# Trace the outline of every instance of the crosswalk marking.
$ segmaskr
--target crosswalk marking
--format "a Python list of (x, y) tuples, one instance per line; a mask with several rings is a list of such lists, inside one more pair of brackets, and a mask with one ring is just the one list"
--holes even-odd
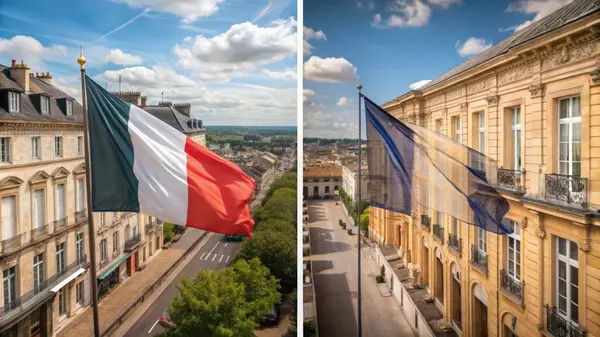
[(212, 260), (213, 262), (217, 256), (217, 254), (215, 254)]
[(228, 254), (226, 261), (226, 263), (229, 261), (230, 257)]
[(206, 253), (202, 253), (201, 257), (199, 258), (202, 259)]
[(219, 264), (221, 262), (224, 256), (225, 255), (221, 255), (221, 257), (219, 261)]

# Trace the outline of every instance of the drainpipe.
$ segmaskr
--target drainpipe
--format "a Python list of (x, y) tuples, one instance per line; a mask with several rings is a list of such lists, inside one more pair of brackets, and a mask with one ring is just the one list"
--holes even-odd
[[(538, 225), (538, 230), (537, 234), (538, 238), (538, 264), (539, 270), (540, 280), (544, 280), (544, 258), (543, 243), (546, 233), (543, 224), (543, 214), (537, 212), (533, 212), (537, 215)], [(544, 321), (543, 317), (544, 313), (544, 282), (539, 282), (539, 289), (538, 294), (539, 302), (538, 323), (537, 327), (539, 331), (543, 331), (544, 327)]]

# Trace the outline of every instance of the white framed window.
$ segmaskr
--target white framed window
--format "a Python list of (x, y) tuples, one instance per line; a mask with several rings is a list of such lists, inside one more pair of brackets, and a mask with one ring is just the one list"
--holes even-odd
[(64, 287), (58, 291), (58, 296), (59, 302), (58, 300), (59, 308), (59, 315), (61, 319), (66, 315), (67, 307), (67, 297), (65, 293)]
[(65, 217), (65, 185), (66, 184), (62, 183), (56, 185), (56, 201), (57, 205), (56, 220), (59, 220)]
[(82, 262), (84, 257), (84, 234), (82, 233), (78, 233), (76, 237), (76, 257), (78, 262)]
[(77, 303), (81, 306), (85, 305), (84, 304), (84, 281), (80, 281), (80, 282), (76, 284), (76, 303)]
[(20, 112), (20, 93), (11, 91), (10, 93), (9, 91), (9, 112)]
[(73, 102), (71, 100), (67, 99), (65, 100), (66, 104), (66, 115), (68, 116), (72, 116), (73, 106)]
[(511, 127), (513, 146), (513, 166), (514, 170), (520, 171), (522, 166), (521, 159), (521, 114), (520, 107), (516, 107), (512, 109), (511, 115), (512, 123)]
[(478, 140), (479, 146), (478, 148), (480, 153), (485, 154), (485, 144), (486, 146), (485, 139), (485, 112), (481, 112), (477, 114), (478, 124)]
[(573, 322), (578, 323), (579, 297), (579, 287), (578, 248), (577, 243), (558, 237), (556, 238), (557, 254), (556, 258), (557, 268), (556, 280), (557, 284), (556, 305), (558, 309), (558, 313), (563, 317)]
[(39, 137), (32, 137), (31, 140), (31, 153), (32, 159), (40, 159), (41, 157), (41, 137), (37, 136)]
[(113, 234), (113, 253), (117, 252), (119, 249), (119, 232), (117, 231), (116, 230)]
[(100, 261), (105, 261), (108, 259), (107, 248), (107, 243), (106, 239), (102, 239), (100, 243)]
[(62, 157), (63, 153), (63, 138), (60, 136), (56, 136), (55, 139), (55, 157)]
[(454, 121), (454, 140), (458, 142), (458, 143), (462, 143), (462, 128), (461, 117), (459, 116), (455, 116), (457, 117), (453, 117)]
[(48, 97), (44, 96), (40, 96), (40, 109), (42, 114), (49, 114), (50, 112), (50, 100)]
[(569, 98), (561, 99), (558, 104), (559, 120), (559, 173), (566, 175), (580, 176), (581, 172), (581, 122), (580, 97), (571, 97)]
[(10, 163), (11, 157), (11, 143), (11, 139), (8, 137), (3, 137), (1, 138), (0, 139), (0, 161), (6, 163)]
[(477, 247), (480, 252), (485, 253), (486, 253), (487, 244), (486, 239), (486, 231), (483, 229), (479, 227), (477, 229)]
[(84, 208), (84, 180), (82, 179), (78, 179), (77, 182), (77, 209), (78, 211), (82, 211)]
[(45, 280), (44, 275), (44, 264), (43, 253), (40, 254), (33, 257), (33, 284), (34, 290), (39, 290), (39, 287), (41, 283)]
[(441, 134), (443, 134), (443, 120), (441, 119), (437, 119), (436, 122), (436, 131)]
[(5, 240), (13, 237), (17, 234), (16, 231), (16, 196), (12, 195), (13, 196), (8, 196), (2, 197), (2, 239)]
[(507, 235), (507, 274), (515, 280), (520, 281), (521, 277), (521, 265), (520, 261), (521, 253), (521, 244), (520, 225), (514, 221), (510, 220), (508, 222), (508, 226), (513, 232)]
[(56, 272), (58, 273), (62, 271), (65, 267), (66, 266), (65, 253), (65, 246), (64, 242), (57, 245), (56, 246)]
[(459, 233), (459, 222), (457, 218), (453, 217), (452, 218), (452, 233), (456, 236), (458, 237)]
[(82, 154), (83, 152), (83, 136), (78, 136), (77, 139), (77, 152), (78, 154)]
[(33, 206), (32, 204), (33, 210), (33, 229), (38, 229), (44, 227), (45, 217), (45, 192), (42, 188), (34, 191), (33, 196)]
[(3, 286), (4, 302), (4, 306), (6, 306), (12, 302), (17, 299), (16, 288), (16, 267), (14, 266), (3, 271)]

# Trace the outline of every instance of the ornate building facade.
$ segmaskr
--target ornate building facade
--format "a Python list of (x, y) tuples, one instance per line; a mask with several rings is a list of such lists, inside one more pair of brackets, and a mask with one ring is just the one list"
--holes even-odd
[[(395, 275), (405, 275), (413, 280), (410, 285), (399, 277), (386, 280), (398, 298), (420, 290), (438, 312), (435, 322), (424, 318), (426, 327), (412, 322), (414, 330), (433, 335), (443, 330), (459, 336), (600, 336), (600, 161), (600, 2), (576, 0), (439, 77), (420, 89), (409, 92), (382, 106), (400, 120), (421, 125), (437, 131), (496, 160), (498, 165), (497, 176), (487, 178), (510, 203), (510, 210), (505, 218), (506, 224), (514, 230), (510, 235), (496, 235), (433, 210), (416, 207), (410, 216), (371, 207), (370, 233), (379, 244), (380, 260)], [(414, 308), (404, 310), (409, 322), (419, 320), (427, 315), (414, 304), (424, 300), (415, 297), (411, 300)], [(390, 261), (399, 260), (394, 267)]]

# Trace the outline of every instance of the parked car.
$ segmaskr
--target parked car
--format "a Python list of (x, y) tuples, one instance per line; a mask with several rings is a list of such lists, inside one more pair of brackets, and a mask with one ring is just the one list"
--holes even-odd
[(241, 241), (243, 239), (244, 235), (245, 234), (239, 234), (235, 235), (229, 234), (231, 235), (226, 235), (225, 238), (228, 241)]
[(280, 306), (279, 304), (275, 304), (272, 309), (270, 313), (266, 315), (262, 322), (262, 325), (278, 325), (280, 320)]

